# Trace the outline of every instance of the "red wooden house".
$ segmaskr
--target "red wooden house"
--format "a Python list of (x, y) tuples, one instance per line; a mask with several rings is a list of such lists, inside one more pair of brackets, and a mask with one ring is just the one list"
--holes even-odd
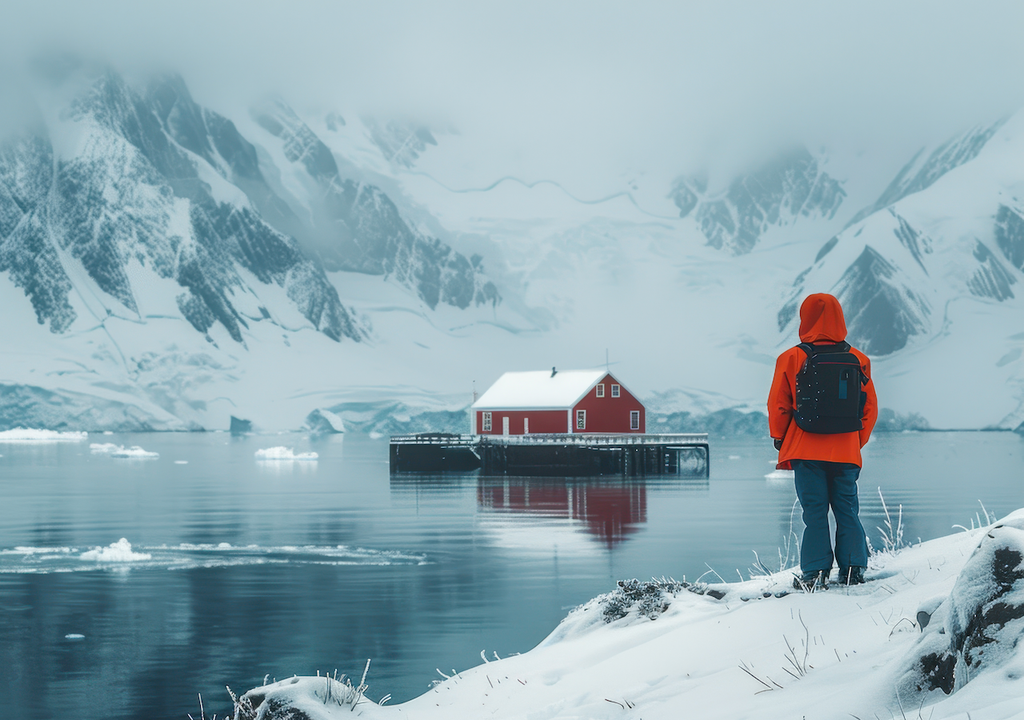
[(517, 435), (543, 433), (645, 433), (645, 409), (642, 403), (607, 370), (582, 370), (556, 371), (553, 367), (550, 371), (508, 372), (502, 376), (472, 405), (475, 433), (482, 435)]

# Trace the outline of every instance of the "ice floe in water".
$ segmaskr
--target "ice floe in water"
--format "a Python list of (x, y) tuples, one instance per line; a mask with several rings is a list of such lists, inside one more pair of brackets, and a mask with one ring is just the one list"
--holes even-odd
[(84, 640), (85, 638), (84, 634), (74, 633), (69, 633), (64, 636), (66, 640), (77, 641)]
[(151, 560), (153, 555), (146, 553), (133, 552), (131, 544), (127, 539), (122, 538), (106, 547), (97, 547), (81, 554), (80, 559), (108, 563), (121, 563)]
[(281, 446), (257, 450), (255, 456), (257, 460), (274, 461), (314, 461), (318, 460), (318, 454), (315, 452), (295, 453), (292, 448)]
[(114, 458), (145, 459), (154, 459), (159, 457), (159, 453), (145, 450), (137, 445), (130, 448), (121, 448), (109, 454)]
[(782, 470), (778, 469), (764, 476), (766, 479), (773, 482), (777, 482), (790, 481), (794, 479), (794, 471), (790, 470)]
[(92, 443), (89, 450), (94, 454), (106, 454), (114, 458), (130, 458), (151, 459), (159, 457), (159, 453), (147, 451), (138, 446), (133, 446), (129, 448), (112, 443)]
[(381, 550), (347, 546), (292, 546), (233, 545), (226, 543), (158, 545), (133, 547), (125, 538), (106, 547), (83, 548), (67, 547), (18, 547), (11, 549), (0, 549), (0, 573), (27, 573), (40, 574), (123, 568), (181, 570), (271, 564), (354, 566), (403, 566), (429, 564), (425, 554), (395, 550)]
[(0, 432), (0, 443), (14, 444), (19, 443), (43, 443), (66, 442), (80, 442), (88, 439), (88, 432), (61, 432), (42, 429), (16, 428)]

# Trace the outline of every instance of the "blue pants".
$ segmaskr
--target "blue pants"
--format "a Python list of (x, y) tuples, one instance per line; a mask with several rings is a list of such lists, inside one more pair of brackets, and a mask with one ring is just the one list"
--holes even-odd
[[(802, 507), (802, 515), (805, 526), (801, 546), (801, 568), (802, 572), (831, 571), (834, 559), (843, 570), (852, 567), (866, 567), (868, 553), (865, 532), (859, 518), (859, 507), (857, 481), (861, 468), (853, 464), (822, 461), (792, 460), (797, 494)], [(835, 554), (832, 548), (828, 518), (830, 506), (836, 521)]]

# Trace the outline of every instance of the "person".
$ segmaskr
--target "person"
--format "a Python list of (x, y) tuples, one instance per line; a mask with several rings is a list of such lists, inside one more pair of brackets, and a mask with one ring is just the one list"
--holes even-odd
[[(863, 583), (868, 551), (865, 532), (860, 521), (857, 482), (862, 466), (861, 448), (868, 442), (877, 417), (877, 403), (869, 360), (864, 354), (845, 343), (847, 330), (841, 305), (833, 295), (821, 293), (808, 296), (801, 305), (799, 335), (802, 345), (788, 349), (778, 357), (768, 401), (769, 430), (778, 451), (778, 469), (792, 469), (805, 527), (800, 546), (800, 574), (793, 584), (799, 588), (821, 589), (827, 586), (834, 563), (838, 565), (838, 581), (843, 584)], [(809, 357), (808, 349), (813, 352), (848, 352), (859, 361), (860, 377), (859, 418), (853, 413), (854, 429), (844, 432), (812, 432), (800, 427), (808, 424), (804, 418), (794, 416), (797, 409), (797, 377)], [(835, 551), (831, 543), (828, 515), (830, 507), (836, 519)]]

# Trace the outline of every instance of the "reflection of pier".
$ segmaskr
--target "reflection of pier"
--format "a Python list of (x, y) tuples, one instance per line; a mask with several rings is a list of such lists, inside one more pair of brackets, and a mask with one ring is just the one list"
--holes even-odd
[(429, 433), (431, 434), (391, 436), (390, 462), (391, 472), (435, 472), (481, 470), (484, 475), (573, 476), (617, 475), (626, 477), (668, 474), (684, 474), (709, 476), (710, 461), (707, 434), (547, 434), (487, 436)]
[(642, 481), (604, 481), (593, 483), (523, 478), (482, 477), (479, 480), (477, 491), (478, 505), (487, 512), (531, 514), (582, 521), (588, 532), (599, 538), (610, 548), (638, 529), (638, 525), (647, 522), (646, 484)]

